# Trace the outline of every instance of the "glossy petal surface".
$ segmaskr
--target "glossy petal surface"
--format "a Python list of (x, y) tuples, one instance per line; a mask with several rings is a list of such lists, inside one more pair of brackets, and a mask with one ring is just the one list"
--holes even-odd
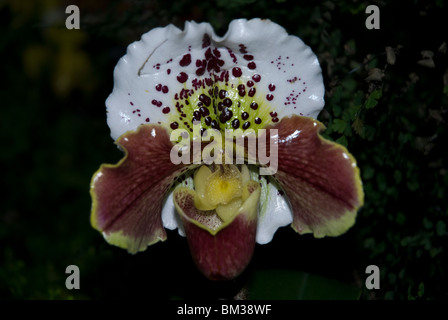
[(117, 140), (117, 144), (126, 152), (125, 157), (116, 165), (102, 165), (92, 178), (91, 193), (93, 203), (91, 221), (93, 227), (102, 232), (106, 240), (110, 243), (125, 249), (132, 253), (145, 250), (147, 246), (166, 238), (166, 233), (162, 224), (161, 214), (166, 192), (178, 175), (187, 168), (183, 165), (173, 165), (170, 160), (170, 150), (172, 146), (167, 131), (159, 126), (148, 125), (139, 127), (137, 131), (128, 132)]
[(364, 196), (359, 171), (354, 158), (345, 147), (322, 138), (318, 133), (325, 127), (319, 122), (311, 118), (296, 116), (285, 118), (279, 123), (266, 129), (278, 129), (278, 171), (275, 176), (286, 193), (293, 212), (293, 221), (292, 226), (299, 234), (313, 233), (315, 237), (336, 236), (345, 232), (354, 224), (357, 211), (362, 205)]

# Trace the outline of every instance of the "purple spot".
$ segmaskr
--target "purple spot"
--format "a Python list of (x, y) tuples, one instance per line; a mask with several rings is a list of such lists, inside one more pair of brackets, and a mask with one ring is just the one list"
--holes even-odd
[(224, 99), (227, 95), (227, 91), (223, 90), (220, 90), (219, 93), (219, 97), (220, 99)]
[(256, 66), (255, 62), (251, 61), (253, 62), (251, 62), (248, 64), (248, 68), (252, 70), (256, 68)]
[(219, 118), (221, 123), (225, 123), (230, 120), (233, 116), (233, 112), (229, 109), (228, 108), (224, 108)]
[(170, 112), (170, 108), (167, 106), (165, 106), (162, 110), (162, 111), (164, 114), (168, 114)]
[(202, 41), (202, 48), (205, 48), (210, 46), (211, 42), (210, 36), (208, 34), (204, 34)]
[(271, 94), (267, 94), (266, 97), (266, 98), (268, 101), (272, 101), (274, 98), (275, 97)]
[(204, 104), (207, 106), (210, 106), (211, 102), (211, 101), (210, 97), (204, 94), (202, 94), (199, 96), (199, 100)]
[(249, 96), (252, 97), (255, 95), (256, 91), (256, 89), (255, 88), (251, 88), (248, 93)]
[(245, 54), (243, 57), (244, 59), (249, 61), (254, 59), (253, 55)]
[(203, 107), (202, 106), (199, 110), (202, 116), (206, 117), (206, 116), (210, 114), (209, 110), (207, 108)]
[(225, 98), (223, 102), (224, 106), (229, 107), (233, 104), (232, 100), (228, 98)]
[(150, 119), (148, 118), (145, 119), (146, 122), (150, 122)]
[(163, 86), (162, 88), (162, 92), (165, 94), (168, 93), (169, 90), (167, 86)]
[(242, 72), (240, 68), (239, 67), (235, 67), (232, 69), (232, 73), (234, 77), (240, 77), (242, 74)]
[(215, 129), (219, 129), (219, 125), (217, 121), (216, 120), (212, 120), (211, 125), (212, 128)]
[(154, 99), (153, 101), (152, 99), (152, 104), (158, 107), (161, 107), (162, 106), (162, 102), (160, 101), (158, 101)]
[(238, 92), (241, 97), (244, 97), (246, 93), (245, 90), (245, 85), (243, 84), (239, 84), (237, 88), (238, 88)]
[(177, 80), (181, 83), (185, 83), (188, 79), (188, 75), (186, 73), (182, 72), (177, 76)]
[(221, 57), (221, 51), (220, 53), (219, 49), (215, 48), (213, 51), (213, 53), (216, 57), (220, 58), (218, 57)]
[(196, 75), (198, 76), (202, 76), (205, 72), (205, 68), (198, 68), (196, 71)]
[(179, 63), (181, 67), (185, 67), (189, 65), (190, 65), (190, 64), (192, 60), (191, 59), (191, 55), (189, 54), (187, 54), (183, 56)]
[(237, 64), (235, 63), (237, 63), (237, 58), (233, 52), (233, 51), (227, 48), (229, 54), (232, 59), (233, 63)]
[(155, 88), (157, 91), (161, 91), (162, 89), (162, 85), (161, 84), (157, 84)]
[(201, 115), (199, 111), (197, 110), (193, 112), (193, 121), (195, 120), (200, 121), (201, 117)]
[(261, 80), (261, 76), (258, 74), (254, 74), (252, 77), (252, 78), (255, 82), (259, 82)]
[(270, 83), (268, 87), (271, 92), (275, 90), (276, 88), (276, 86), (275, 85), (271, 83), (271, 85)]

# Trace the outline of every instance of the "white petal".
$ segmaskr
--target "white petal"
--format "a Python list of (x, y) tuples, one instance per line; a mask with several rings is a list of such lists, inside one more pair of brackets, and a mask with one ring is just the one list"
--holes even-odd
[(251, 179), (261, 183), (261, 191), (257, 229), (256, 240), (258, 244), (265, 244), (270, 242), (278, 228), (291, 224), (293, 220), (293, 215), (286, 198), (282, 191), (280, 191), (278, 185), (274, 181), (265, 179), (266, 176), (259, 176), (258, 168), (250, 166), (251, 174)]
[(265, 244), (270, 242), (278, 228), (291, 224), (293, 220), (293, 216), (289, 206), (284, 195), (281, 194), (275, 185), (269, 183), (267, 198), (267, 205), (260, 212), (258, 223), (256, 238), (257, 243), (261, 244)]
[(175, 230), (176, 228), (180, 229), (178, 231), (181, 236), (185, 236), (185, 231), (184, 233), (182, 222), (181, 224), (180, 218), (175, 209), (174, 203), (173, 200), (173, 191), (171, 191), (167, 197), (165, 204), (162, 210), (162, 218), (163, 226), (168, 229), (171, 230)]
[[(171, 121), (181, 114), (176, 104), (180, 99), (176, 101), (175, 96), (186, 89), (190, 91), (190, 101), (196, 103), (201, 92), (206, 92), (207, 88), (194, 89), (193, 80), (206, 80), (227, 70), (230, 83), (235, 85), (249, 81), (256, 74), (261, 76), (261, 80), (256, 85), (256, 95), (252, 98), (260, 104), (269, 104), (277, 114), (278, 119), (293, 114), (297, 114), (316, 118), (324, 104), (324, 88), (319, 63), (312, 51), (297, 37), (289, 35), (282, 27), (268, 20), (254, 19), (250, 20), (240, 19), (231, 22), (227, 33), (222, 38), (216, 35), (209, 23), (186, 22), (184, 32), (172, 25), (162, 28), (156, 28), (143, 35), (141, 39), (129, 45), (126, 55), (121, 58), (114, 71), (114, 88), (106, 103), (108, 115), (108, 124), (111, 130), (111, 135), (114, 140), (127, 131), (136, 129), (140, 124), (159, 123), (169, 128)], [(206, 71), (204, 75), (198, 76), (196, 61), (204, 61), (207, 48), (216, 49), (223, 64), (216, 73)], [(191, 115), (196, 106), (189, 106), (184, 109), (187, 116), (181, 117), (180, 124), (184, 121), (191, 122)], [(236, 66), (242, 70), (242, 77), (232, 76), (232, 69)], [(211, 46), (203, 48), (204, 35), (210, 36)], [(191, 62), (181, 67), (181, 60), (189, 54)], [(189, 79), (182, 83), (177, 79), (182, 71)], [(248, 67), (251, 62), (257, 65), (255, 69)]]
[[(320, 67), (317, 57), (300, 38), (287, 34), (286, 30), (269, 20), (253, 19), (248, 21), (242, 19), (232, 21), (225, 37), (226, 44), (232, 43), (236, 44), (241, 43), (245, 44), (254, 56), (257, 67), (257, 72), (261, 74), (261, 80), (257, 87), (267, 94), (272, 94), (274, 99), (269, 102), (274, 105), (279, 119), (294, 114), (316, 118), (324, 105), (324, 95), (325, 91)], [(274, 84), (275, 88), (272, 92), (269, 88), (269, 84)]]

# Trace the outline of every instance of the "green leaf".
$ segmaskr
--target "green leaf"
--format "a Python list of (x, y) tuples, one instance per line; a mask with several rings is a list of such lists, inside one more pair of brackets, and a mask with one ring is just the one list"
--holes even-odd
[(433, 224), (428, 218), (424, 217), (423, 220), (423, 226), (427, 229), (431, 229), (433, 228)]
[(376, 175), (376, 180), (378, 188), (381, 192), (384, 192), (387, 188), (387, 180), (386, 175), (382, 172), (380, 172), (380, 173)]
[(445, 221), (439, 220), (436, 225), (436, 232), (438, 236), (443, 236), (447, 234)]
[(400, 172), (397, 168), (394, 172), (393, 176), (396, 183), (398, 184), (400, 183), (402, 179), (402, 175), (401, 170)]
[(361, 104), (356, 104), (349, 107), (346, 112), (349, 120), (354, 120), (358, 118), (359, 112), (361, 109)]
[(421, 297), (423, 296), (424, 292), (424, 284), (422, 281), (419, 285), (418, 292), (418, 297), (422, 298)]
[(336, 105), (333, 105), (333, 113), (334, 117), (340, 117), (342, 109), (341, 108), (338, 104), (334, 104)]
[(348, 92), (352, 94), (355, 89), (356, 89), (357, 83), (355, 79), (353, 78), (346, 78), (341, 82), (341, 86), (343, 87), (344, 92)]
[(359, 299), (360, 293), (360, 289), (353, 285), (306, 272), (291, 270), (269, 269), (271, 270), (255, 270), (249, 281), (248, 290), (249, 299), (254, 300), (355, 300)]
[(333, 122), (332, 127), (333, 131), (340, 133), (343, 133), (346, 128), (347, 124), (344, 120), (340, 119), (334, 119)]
[(374, 108), (378, 103), (378, 99), (382, 96), (382, 90), (378, 89), (377, 89), (373, 91), (372, 92), (369, 96), (365, 102), (365, 108), (368, 109)]
[(357, 134), (362, 137), (363, 137), (364, 128), (364, 124), (361, 118), (356, 118), (352, 125), (352, 127)]
[(375, 137), (376, 132), (376, 128), (372, 126), (366, 125), (364, 127), (364, 133), (365, 137), (368, 141), (372, 141)]
[(369, 165), (367, 165), (363, 168), (362, 172), (363, 180), (367, 180), (371, 179), (374, 175), (375, 171), (374, 168)]
[(419, 183), (416, 181), (409, 181), (407, 184), (408, 189), (411, 191), (416, 191), (419, 187)]
[(395, 220), (396, 220), (397, 224), (402, 225), (404, 224), (406, 220), (406, 216), (401, 212), (398, 212), (398, 213)]

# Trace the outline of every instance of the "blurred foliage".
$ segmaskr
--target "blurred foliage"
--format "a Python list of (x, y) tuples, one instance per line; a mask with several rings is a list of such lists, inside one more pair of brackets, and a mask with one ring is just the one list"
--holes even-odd
[(333, 300), (337, 297), (337, 300), (355, 300), (359, 298), (359, 289), (354, 285), (304, 272), (293, 270), (268, 269), (270, 270), (256, 270), (252, 273), (247, 286), (247, 295), (248, 299), (259, 300)]
[[(404, 4), (369, 1), (218, 0), (212, 1), (114, 1), (110, 0), (88, 1), (0, 1), (0, 50), (2, 55), (1, 74), (7, 80), (0, 90), (1, 107), (0, 132), (5, 145), (0, 154), (2, 200), (0, 206), (0, 299), (53, 299), (233, 297), (248, 283), (259, 297), (270, 286), (278, 292), (264, 297), (292, 297), (286, 292), (300, 293), (299, 275), (311, 274), (314, 279), (326, 278), (341, 291), (331, 289), (330, 298), (342, 300), (344, 288), (356, 286), (361, 292), (360, 299), (446, 299), (448, 223), (447, 127), (448, 83), (447, 46), (442, 27), (447, 11), (442, 0), (414, 1)], [(320, 58), (326, 88), (326, 108), (318, 117), (327, 127), (324, 136), (347, 146), (356, 158), (361, 169), (365, 192), (365, 205), (359, 213), (356, 225), (344, 235), (333, 239), (314, 239), (310, 236), (298, 236), (289, 228), (280, 229), (270, 244), (257, 246), (253, 262), (241, 278), (229, 283), (212, 283), (204, 279), (193, 266), (185, 240), (173, 232), (168, 232), (168, 241), (154, 245), (144, 253), (132, 256), (120, 249), (109, 246), (89, 224), (90, 205), (89, 186), (91, 176), (103, 162), (116, 162), (122, 157), (110, 138), (106, 120), (104, 102), (111, 90), (113, 68), (130, 43), (152, 28), (172, 23), (182, 28), (185, 20), (209, 21), (219, 34), (224, 34), (230, 21), (239, 17), (249, 18), (256, 17), (269, 18), (304, 40)], [(65, 289), (65, 268), (73, 263), (81, 269), (81, 291)], [(372, 264), (378, 265), (382, 273), (380, 290), (367, 290), (364, 285), (366, 267)], [(81, 30), (65, 29), (65, 7), (70, 4), (78, 4), (81, 14)], [(366, 30), (364, 9), (371, 4), (379, 5), (381, 15), (380, 30)], [(310, 298), (323, 297), (301, 295), (295, 297)]]

